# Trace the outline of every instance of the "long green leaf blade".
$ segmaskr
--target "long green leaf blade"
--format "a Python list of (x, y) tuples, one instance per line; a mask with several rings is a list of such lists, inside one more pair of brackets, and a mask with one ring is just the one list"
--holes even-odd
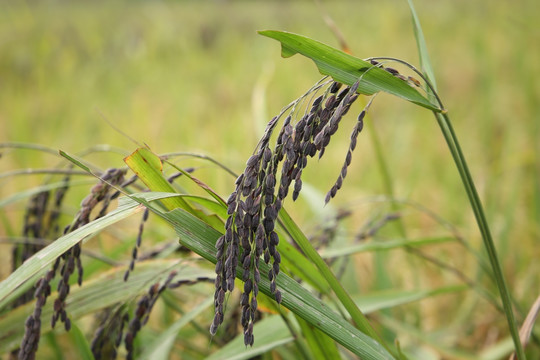
[(313, 60), (322, 74), (331, 76), (335, 80), (344, 84), (351, 85), (361, 78), (358, 90), (359, 93), (370, 95), (380, 91), (389, 93), (434, 111), (442, 111), (439, 107), (431, 102), (406, 82), (392, 75), (388, 72), (369, 63), (339, 50), (317, 41), (297, 34), (279, 31), (268, 30), (259, 32), (259, 34), (280, 41), (282, 45), (282, 57), (289, 57), (298, 53)]
[(363, 243), (344, 246), (337, 248), (330, 248), (321, 250), (320, 254), (322, 258), (331, 258), (350, 255), (361, 252), (380, 251), (389, 250), (397, 248), (414, 247), (420, 247), (426, 245), (438, 244), (455, 241), (455, 237), (428, 237), (430, 238), (412, 239), (394, 239), (383, 241), (374, 241)]
[[(164, 177), (162, 171), (163, 164), (158, 156), (146, 148), (139, 148), (134, 152), (123, 160), (137, 176), (148, 186), (151, 191), (168, 192), (172, 193), (176, 192), (172, 186)], [(172, 209), (177, 207), (181, 207), (194, 214), (194, 211), (188, 203), (184, 199), (177, 197), (168, 199), (164, 199), (163, 202), (168, 209)]]
[(372, 327), (367, 319), (355, 303), (331, 270), (311, 244), (304, 234), (285, 211), (281, 211), (279, 216), (284, 225), (291, 234), (300, 248), (310, 260), (314, 262), (318, 269), (334, 292), (360, 330), (365, 334), (378, 341), (382, 342), (382, 340)]
[[(146, 148), (139, 148), (123, 160), (130, 167), (151, 191), (164, 192), (175, 192), (175, 190), (169, 182), (165, 178), (162, 171), (163, 164), (159, 156), (155, 154)], [(176, 208), (181, 208), (200, 218), (204, 221), (210, 224), (217, 229), (223, 229), (223, 222), (214, 215), (207, 215), (202, 211), (194, 208), (186, 201), (184, 197), (173, 197), (175, 198), (164, 199), (163, 203), (168, 210)], [(190, 176), (191, 181), (195, 179)], [(202, 182), (198, 184), (202, 187)], [(187, 175), (184, 171), (183, 173)]]

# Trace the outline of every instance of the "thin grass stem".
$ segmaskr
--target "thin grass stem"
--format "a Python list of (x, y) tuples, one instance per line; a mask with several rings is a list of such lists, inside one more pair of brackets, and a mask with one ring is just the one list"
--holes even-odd
[[(517, 356), (519, 360), (526, 359), (520, 340), (517, 326), (512, 308), (512, 301), (503, 275), (501, 266), (497, 255), (496, 250), (484, 212), (473, 180), (447, 112), (444, 110), (440, 112), (434, 111), (433, 112), (449, 148), (463, 183), (481, 233), (484, 245), (487, 251), (494, 277), (496, 283), (500, 294), (510, 331), (515, 347)], [(397, 61), (407, 66), (420, 75), (425, 82), (427, 86), (428, 93), (433, 95), (441, 109), (445, 109), (443, 104), (429, 78), (420, 73), (415, 67), (402, 60), (391, 58), (383, 58)]]
[[(500, 294), (509, 328), (514, 344), (517, 358), (520, 360), (526, 359), (522, 345), (519, 337), (519, 333), (512, 307), (512, 303), (496, 250), (480, 199), (457, 138), (452, 126), (450, 119), (447, 113), (440, 113), (434, 112), (435, 116), (443, 134), (451, 152), (455, 163), (457, 167), (475, 216), (479, 228), (481, 233), (484, 245), (486, 249), (497, 286)], [(439, 101), (442, 108), (444, 108), (441, 102)]]

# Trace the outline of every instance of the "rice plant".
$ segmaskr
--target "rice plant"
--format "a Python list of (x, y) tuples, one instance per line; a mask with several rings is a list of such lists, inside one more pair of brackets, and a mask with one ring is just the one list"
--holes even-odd
[[(412, 331), (393, 310), (402, 305), (443, 294), (471, 293), (485, 301), (506, 324), (504, 330), (512, 339), (501, 353), (525, 360), (525, 347), (533, 357), (539, 347), (533, 329), (535, 305), (519, 334), (518, 325), (525, 318), (505, 280), (484, 210), (448, 114), (437, 90), (418, 19), (410, 2), (421, 61), (421, 70), (405, 61), (390, 57), (369, 57), (363, 60), (302, 35), (279, 31), (261, 31), (260, 35), (280, 41), (283, 58), (299, 54), (312, 60), (323, 77), (308, 89), (300, 89), (297, 98), (271, 118), (240, 175), (229, 169), (226, 161), (190, 153), (156, 154), (147, 146), (140, 146), (123, 155), (124, 165), (104, 170), (87, 159), (94, 151), (73, 155), (60, 150), (60, 166), (43, 171), (48, 175), (42, 185), (0, 201), (2, 207), (28, 197), (21, 234), (12, 231), (12, 273), (0, 284), (0, 353), (12, 358), (159, 359), (172, 358), (247, 359), (253, 357), (295, 359), (397, 359), (430, 358), (416, 349), (419, 344), (428, 343), (440, 358), (475, 358), (474, 347), (452, 348), (434, 342), (429, 334)], [(449, 148), (480, 230), (487, 256), (480, 255), (453, 225), (423, 206), (391, 198), (387, 209), (360, 220), (351, 208), (341, 208), (314, 231), (301, 228), (287, 210), (309, 190), (312, 171), (320, 171), (339, 134), (347, 133), (345, 151), (337, 162), (339, 167), (316, 206), (330, 208), (349, 185), (351, 167), (362, 162), (364, 154), (357, 152), (359, 142), (373, 140), (373, 133), (363, 134), (370, 110), (382, 105), (381, 93), (388, 93), (433, 113)], [(402, 249), (412, 258), (410, 265), (430, 263), (444, 275), (457, 278), (460, 284), (413, 292), (363, 294), (356, 287), (360, 281), (349, 272), (359, 272), (352, 254), (371, 252), (377, 260), (380, 250)], [(481, 278), (423, 250), (424, 246), (450, 243), (478, 262), (478, 267), (497, 291), (487, 287)], [(418, 212), (445, 230), (445, 236), (410, 239), (405, 232), (402, 209)], [(213, 176), (198, 167), (179, 165), (177, 157), (195, 158), (213, 166), (212, 171), (229, 176), (227, 193), (220, 193), (206, 183)], [(48, 152), (52, 150), (19, 143), (3, 143), (1, 148)], [(397, 227), (398, 239), (371, 242), (393, 225)], [(77, 209), (70, 209), (65, 198), (83, 198)], [(76, 354), (62, 354), (67, 342)], [(85, 186), (86, 196), (80, 196), (79, 186)], [(404, 271), (386, 263), (390, 271)], [(117, 223), (126, 219), (131, 222), (124, 227)], [(344, 231), (351, 241), (343, 243)], [(391, 180), (383, 179), (391, 191)]]

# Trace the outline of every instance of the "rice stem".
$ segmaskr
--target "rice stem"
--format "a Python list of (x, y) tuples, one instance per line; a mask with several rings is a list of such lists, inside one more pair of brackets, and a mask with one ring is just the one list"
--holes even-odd
[[(510, 332), (514, 343), (516, 355), (519, 360), (524, 360), (526, 359), (520, 339), (518, 330), (512, 307), (512, 303), (508, 289), (497, 254), (496, 250), (480, 199), (460, 146), (449, 117), (447, 113), (441, 113), (433, 112), (436, 118), (447, 143), (459, 173), (464, 186), (476, 219), (491, 266), (500, 295)], [(439, 101), (439, 103), (442, 109), (444, 105)]]

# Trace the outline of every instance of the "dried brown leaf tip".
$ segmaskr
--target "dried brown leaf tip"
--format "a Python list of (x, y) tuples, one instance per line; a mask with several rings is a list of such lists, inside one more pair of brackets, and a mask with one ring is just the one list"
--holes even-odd
[[(302, 173), (310, 157), (322, 157), (333, 135), (337, 132), (340, 122), (358, 97), (357, 92), (359, 81), (342, 89), (343, 84), (323, 79), (301, 97), (282, 110), (280, 114), (270, 121), (254, 153), (247, 161), (245, 170), (236, 180), (236, 188), (227, 200), (228, 216), (225, 227), (225, 234), (216, 241), (217, 256), (215, 288), (215, 316), (210, 329), (211, 334), (215, 335), (224, 318), (224, 310), (226, 294), (234, 289), (237, 275), (243, 282), (243, 288), (240, 300), (241, 312), (241, 323), (243, 328), (245, 346), (254, 344), (253, 328), (258, 304), (257, 298), (261, 276), (261, 260), (266, 264), (264, 274), (270, 282), (270, 291), (277, 303), (281, 303), (282, 296), (276, 282), (280, 269), (281, 257), (277, 247), (280, 240), (275, 228), (278, 215), (291, 187), (293, 200), (297, 200), (302, 188)], [(282, 126), (275, 136), (275, 143), (272, 148), (270, 143), (280, 119), (284, 119)], [(361, 131), (361, 126), (356, 125), (357, 132)], [(339, 186), (346, 175), (342, 174)]]

